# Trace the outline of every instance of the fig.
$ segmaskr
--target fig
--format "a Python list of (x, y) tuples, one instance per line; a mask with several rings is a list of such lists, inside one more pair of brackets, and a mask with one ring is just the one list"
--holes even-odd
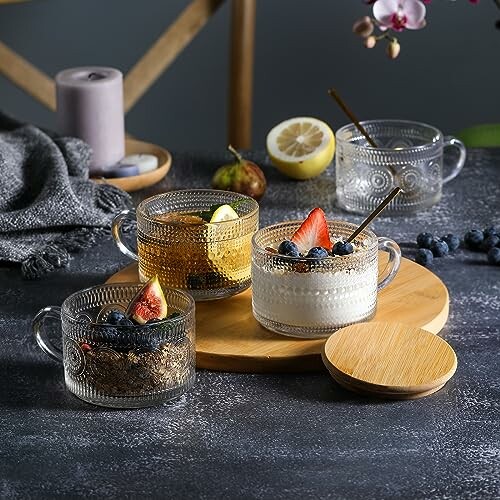
[(266, 179), (263, 172), (257, 164), (245, 159), (229, 144), (228, 149), (234, 157), (235, 162), (219, 167), (216, 171), (212, 179), (212, 187), (218, 189), (232, 191), (244, 194), (258, 200), (263, 196), (266, 189)]
[(167, 315), (167, 303), (157, 276), (154, 276), (143, 286), (129, 304), (127, 311), (127, 316), (140, 324), (144, 324), (153, 319), (163, 320)]

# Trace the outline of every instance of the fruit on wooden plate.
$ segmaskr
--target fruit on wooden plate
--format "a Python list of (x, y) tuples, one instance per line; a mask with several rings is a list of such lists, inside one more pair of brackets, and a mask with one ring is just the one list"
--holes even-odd
[(327, 124), (320, 120), (309, 117), (296, 117), (284, 121), (275, 126), (268, 134), (266, 144), (268, 153), (272, 162), (276, 168), (289, 177), (300, 180), (306, 180), (317, 176), (323, 172), (332, 161), (335, 150), (335, 137), (333, 132)]
[(127, 310), (127, 316), (139, 324), (144, 324), (153, 319), (163, 320), (167, 315), (167, 303), (157, 276), (154, 276), (143, 286), (132, 300)]
[(313, 209), (308, 216), (294, 234), (291, 239), (292, 242), (296, 244), (301, 253), (307, 253), (312, 247), (322, 247), (331, 252), (332, 246), (329, 234), (328, 227), (324, 211), (320, 208)]
[(267, 186), (266, 179), (263, 172), (258, 165), (244, 158), (229, 144), (228, 149), (234, 157), (234, 162), (222, 166), (217, 169), (212, 179), (212, 187), (216, 189), (238, 192), (259, 200), (264, 194)]

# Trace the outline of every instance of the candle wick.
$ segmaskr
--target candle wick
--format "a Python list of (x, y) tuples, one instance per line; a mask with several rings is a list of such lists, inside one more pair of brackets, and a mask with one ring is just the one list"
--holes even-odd
[(95, 72), (90, 72), (92, 73), (89, 73), (87, 78), (90, 80), (98, 80), (103, 78), (104, 77), (100, 74)]

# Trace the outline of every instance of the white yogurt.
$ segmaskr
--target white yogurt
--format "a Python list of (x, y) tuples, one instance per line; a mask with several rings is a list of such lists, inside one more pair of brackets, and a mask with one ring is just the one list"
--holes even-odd
[(370, 318), (375, 311), (378, 274), (377, 266), (359, 271), (354, 270), (328, 271), (316, 271), (301, 273), (288, 270), (266, 270), (253, 264), (252, 269), (253, 308), (257, 318), (291, 327), (331, 328), (335, 328)]

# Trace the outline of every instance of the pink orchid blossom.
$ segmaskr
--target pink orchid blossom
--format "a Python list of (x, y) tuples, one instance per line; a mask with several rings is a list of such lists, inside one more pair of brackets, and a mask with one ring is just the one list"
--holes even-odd
[(402, 31), (405, 29), (410, 29), (415, 30), (425, 27), (425, 20), (426, 8), (421, 0), (377, 0), (373, 5), (373, 14), (379, 23), (380, 29), (384, 30), (391, 29), (394, 31)]

